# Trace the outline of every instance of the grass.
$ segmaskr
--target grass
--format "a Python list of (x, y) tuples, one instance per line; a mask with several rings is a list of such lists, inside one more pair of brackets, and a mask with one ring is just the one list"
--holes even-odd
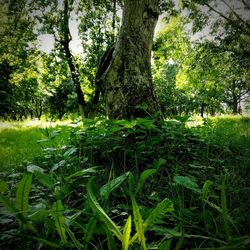
[[(0, 122), (0, 167), (1, 171), (14, 171), (19, 166), (26, 162), (26, 163), (31, 161), (38, 156), (42, 154), (42, 144), (37, 142), (45, 138), (40, 129), (47, 127), (51, 131), (55, 129), (62, 130), (65, 126), (66, 122), (48, 122), (32, 121), (28, 120), (21, 122)], [(58, 137), (53, 143), (58, 144), (63, 143), (67, 137), (67, 134), (63, 134), (60, 139)], [(53, 145), (50, 143), (49, 146)]]
[[(87, 119), (76, 126), (57, 126), (53, 128), (39, 130), (37, 126), (30, 128), (42, 133), (42, 153), (31, 160), (33, 164), (17, 168), (17, 175), (6, 174), (0, 185), (0, 202), (4, 208), (0, 208), (0, 249), (32, 249), (40, 247), (44, 249), (56, 248), (63, 249), (160, 249), (164, 250), (179, 249), (249, 249), (250, 229), (248, 220), (250, 203), (248, 182), (249, 178), (250, 117), (226, 116), (190, 122), (182, 122), (173, 120), (167, 121), (160, 125), (151, 120), (141, 119), (130, 121), (121, 120)], [(16, 132), (25, 129), (21, 127)]]

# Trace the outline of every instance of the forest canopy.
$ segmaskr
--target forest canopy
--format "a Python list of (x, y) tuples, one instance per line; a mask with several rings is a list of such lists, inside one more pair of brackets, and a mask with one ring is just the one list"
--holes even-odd
[[(0, 116), (4, 119), (20, 120), (28, 117), (33, 118), (59, 118), (76, 116), (80, 114), (84, 117), (107, 116), (111, 118), (128, 118), (150, 116), (160, 113), (165, 117), (185, 114), (214, 115), (218, 113), (240, 113), (249, 111), (250, 22), (249, 18), (250, 6), (248, 1), (210, 0), (141, 1), (63, 0), (51, 1), (29, 0), (7, 1), (1, 0), (0, 19), (1, 24), (0, 29), (1, 38), (0, 45)], [(51, 50), (44, 52), (41, 48), (41, 37), (50, 38), (42, 42), (54, 45)], [(76, 30), (81, 43), (80, 53), (73, 50), (72, 45), (76, 38)]]

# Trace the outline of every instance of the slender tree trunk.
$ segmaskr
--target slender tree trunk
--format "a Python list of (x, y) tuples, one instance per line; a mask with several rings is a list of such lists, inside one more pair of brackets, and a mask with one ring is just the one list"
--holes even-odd
[(70, 50), (69, 45), (71, 38), (69, 27), (69, 4), (68, 0), (64, 0), (64, 4), (63, 23), (62, 31), (63, 33), (63, 39), (59, 42), (62, 44), (64, 53), (67, 60), (68, 64), (71, 74), (77, 96), (77, 97), (80, 113), (83, 117), (88, 117), (88, 109), (87, 104), (85, 101), (83, 93), (81, 88), (79, 76), (79, 70), (73, 59), (73, 56)]
[(159, 111), (159, 106), (156, 100), (153, 88), (151, 72), (151, 52), (152, 48), (154, 31), (158, 17), (158, 0), (124, 0), (123, 18), (122, 24), (111, 63), (103, 77), (103, 92), (106, 105), (106, 110), (109, 118), (120, 119), (128, 119), (138, 117), (144, 117), (149, 116)]
[(204, 117), (204, 113), (205, 105), (203, 102), (201, 105), (201, 117), (203, 118)]
[(233, 114), (237, 114), (238, 112), (238, 99), (236, 94), (233, 94)]
[(233, 101), (232, 99), (233, 103), (232, 104), (233, 114), (237, 114), (238, 112), (238, 98), (236, 88), (237, 85), (235, 81), (233, 81), (232, 84), (232, 89), (231, 87), (232, 91), (232, 97)]

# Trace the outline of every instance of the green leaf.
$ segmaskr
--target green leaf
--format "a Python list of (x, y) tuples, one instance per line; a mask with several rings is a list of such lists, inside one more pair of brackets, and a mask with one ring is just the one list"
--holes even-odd
[(154, 129), (155, 127), (154, 122), (155, 124), (155, 120), (151, 119), (151, 120), (143, 118), (137, 118), (137, 120), (136, 118), (137, 124), (140, 128), (148, 130), (150, 129)]
[(52, 169), (51, 167), (51, 172), (58, 170), (57, 169), (62, 167), (66, 165), (67, 162), (65, 160), (61, 160), (61, 161), (53, 165)]
[(111, 231), (107, 228), (105, 224), (103, 226), (103, 230), (105, 231), (107, 239), (107, 243), (108, 249), (106, 250), (117, 250), (117, 248), (115, 242), (114, 237)]
[(175, 176), (174, 178), (174, 182), (177, 184), (182, 186), (188, 189), (192, 189), (191, 190), (200, 192), (198, 185), (198, 184), (191, 180), (189, 177), (185, 176)]
[(94, 233), (97, 221), (93, 216), (92, 219), (91, 217), (86, 227), (86, 231), (84, 235), (84, 239), (83, 250), (87, 250), (88, 248), (88, 244), (92, 237), (93, 233)]
[(0, 201), (5, 209), (11, 213), (11, 214), (15, 216), (18, 212), (18, 211), (15, 207), (13, 203), (3, 195), (1, 193), (0, 195)]
[(112, 231), (121, 242), (122, 240), (122, 235), (119, 229), (116, 225), (105, 212), (96, 199), (96, 198), (93, 193), (91, 185), (91, 180), (87, 185), (87, 194), (89, 203), (93, 211), (99, 216), (100, 220), (104, 222), (110, 231)]
[(79, 250), (82, 250), (83, 249), (81, 244), (80, 243), (76, 238), (74, 234), (66, 224), (64, 224), (64, 226), (69, 236), (73, 242), (75, 247)]
[(64, 208), (61, 200), (57, 200), (57, 201), (53, 203), (51, 210), (51, 214), (55, 221), (55, 225), (58, 233), (60, 236), (61, 240), (63, 244), (66, 244), (67, 242), (65, 231), (64, 222), (65, 222), (64, 213)]
[(165, 214), (170, 212), (174, 211), (173, 202), (167, 198), (164, 199), (164, 200), (157, 204), (156, 208), (151, 212), (147, 218), (144, 223), (144, 228), (145, 230), (156, 224), (157, 224), (158, 221), (162, 219)]
[(135, 184), (135, 179), (134, 175), (130, 172), (129, 176), (128, 177), (129, 190), (132, 191), (134, 190)]
[[(146, 241), (144, 233), (143, 221), (142, 217), (140, 213), (140, 209), (135, 199), (134, 195), (131, 195), (132, 205), (134, 218), (134, 222), (136, 229), (137, 235), (141, 244), (144, 250), (148, 249), (146, 247)], [(133, 241), (133, 238), (130, 242), (130, 245)]]
[(49, 137), (49, 131), (47, 127), (45, 128), (39, 128), (39, 130), (44, 136)]
[(56, 182), (54, 178), (42, 172), (38, 171), (35, 170), (34, 173), (35, 177), (37, 178), (40, 183), (46, 187), (51, 188), (54, 186), (55, 182)]
[(129, 176), (130, 172), (126, 172), (126, 173), (114, 179), (107, 183), (103, 186), (101, 187), (100, 191), (100, 195), (106, 198), (108, 197), (110, 193), (121, 185), (125, 179)]
[(0, 192), (6, 192), (8, 189), (8, 185), (5, 181), (1, 181), (0, 184)]
[(29, 216), (30, 220), (35, 223), (40, 223), (44, 222), (44, 220), (47, 216), (48, 218), (49, 212), (49, 211), (45, 209), (39, 209), (41, 210), (36, 211)]
[(67, 157), (71, 156), (78, 151), (78, 149), (74, 147), (73, 148), (69, 148), (63, 155), (63, 157)]
[(171, 250), (171, 240), (166, 240), (160, 244), (158, 248), (158, 250)]
[(68, 181), (73, 178), (78, 177), (84, 176), (85, 175), (89, 173), (96, 173), (96, 168), (98, 167), (91, 167), (93, 168), (83, 169), (72, 174), (66, 177), (65, 178), (66, 181)]
[(32, 165), (28, 165), (27, 167), (27, 171), (31, 173), (34, 173), (35, 171), (42, 172), (43, 174), (44, 171), (45, 170), (40, 167), (36, 165), (30, 164)]
[(31, 186), (32, 180), (32, 175), (25, 175), (19, 183), (18, 186), (16, 194), (16, 201), (15, 205), (17, 209), (21, 212), (24, 217), (27, 217), (28, 205), (28, 200)]
[(209, 180), (208, 180), (203, 184), (202, 193), (202, 200), (206, 200), (208, 196), (210, 189), (210, 188), (213, 184), (213, 182)]
[(151, 167), (151, 168), (158, 169), (167, 162), (166, 161), (166, 160), (162, 158), (157, 159), (159, 160), (154, 161)]
[(131, 231), (131, 216), (129, 216), (124, 227), (122, 239), (122, 249), (124, 250), (128, 250), (130, 237)]
[(135, 193), (139, 193), (137, 192), (141, 191), (142, 188), (147, 178), (153, 174), (158, 170), (156, 169), (148, 169), (144, 171), (143, 171), (139, 178), (138, 185), (137, 185)]

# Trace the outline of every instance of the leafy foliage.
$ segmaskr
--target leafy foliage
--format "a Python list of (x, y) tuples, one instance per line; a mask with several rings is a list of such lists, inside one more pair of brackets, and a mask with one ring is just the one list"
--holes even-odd
[[(208, 121), (199, 127), (189, 128), (185, 118), (182, 122), (171, 120), (158, 125), (154, 120), (140, 119), (129, 121), (122, 120), (116, 121), (99, 119), (93, 120), (86, 119), (76, 126), (68, 127), (71, 133), (70, 140), (67, 145), (50, 146), (46, 148), (46, 145), (62, 135), (57, 131), (41, 130), (48, 140), (40, 141), (45, 150), (43, 156), (27, 166), (27, 172), (14, 175), (6, 174), (0, 185), (1, 218), (0, 222), (4, 231), (1, 231), (1, 247), (5, 248), (7, 243), (10, 247), (31, 249), (39, 245), (45, 247), (87, 249), (91, 248), (124, 249), (131, 249), (156, 247), (160, 249), (185, 248), (193, 249), (202, 247), (207, 248), (247, 247), (249, 241), (247, 225), (245, 221), (246, 195), (245, 183), (247, 176), (248, 153), (244, 148), (247, 142), (243, 137), (229, 136), (234, 139), (231, 143), (225, 144), (228, 134), (233, 123), (228, 128), (225, 121)], [(144, 143), (141, 156), (135, 149)], [(222, 124), (228, 131), (223, 135), (221, 128)], [(224, 230), (216, 230), (223, 226)], [(242, 120), (242, 125), (248, 122)]]

